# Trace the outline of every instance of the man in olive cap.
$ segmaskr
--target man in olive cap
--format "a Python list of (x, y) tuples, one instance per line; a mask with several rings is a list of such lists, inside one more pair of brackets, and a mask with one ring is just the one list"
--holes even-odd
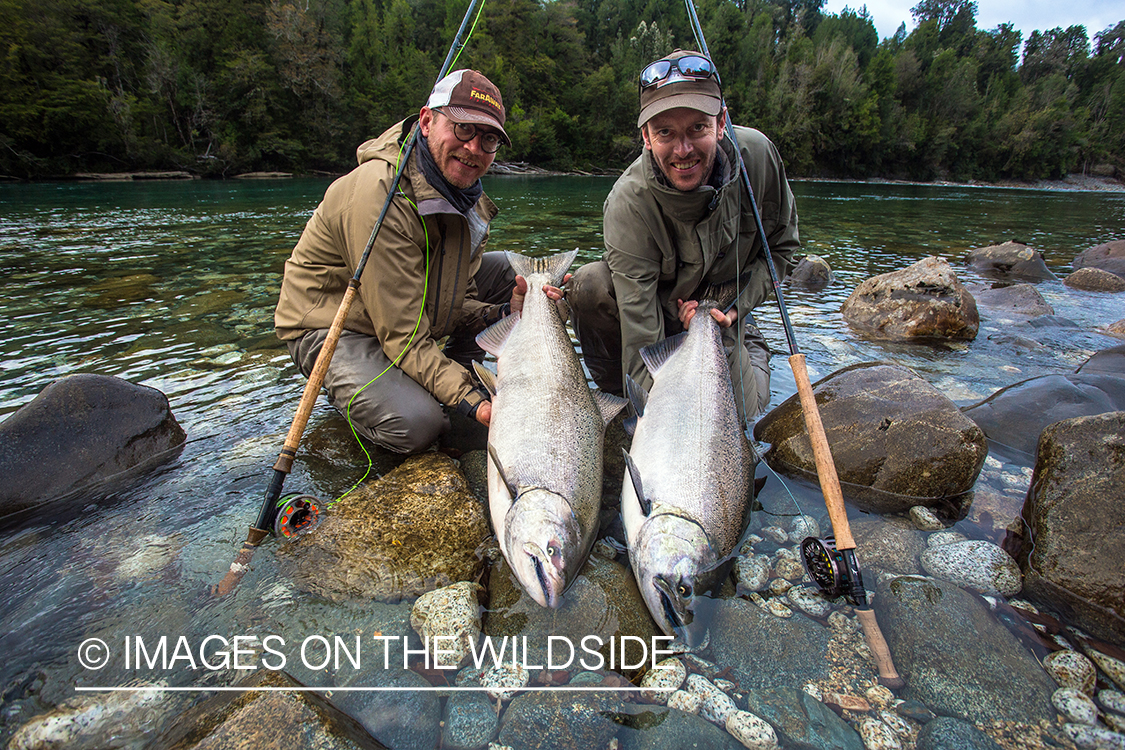
[(734, 137), (746, 165), (779, 278), (783, 278), (799, 245), (797, 212), (781, 158), (772, 142), (758, 130), (742, 127), (726, 130), (722, 95), (714, 63), (697, 52), (679, 50), (648, 65), (641, 74), (639, 126), (645, 149), (616, 182), (603, 206), (604, 260), (581, 266), (567, 286), (573, 323), (592, 377), (603, 390), (622, 395), (625, 374), (648, 390), (653, 382), (638, 353), (644, 347), (686, 329), (695, 312), (697, 295), (710, 285), (730, 282), (740, 276), (738, 299), (729, 312), (711, 311), (723, 330), (740, 417), (745, 421), (762, 411), (769, 402), (769, 350), (750, 313), (773, 289), (749, 199), (741, 183)]
[[(527, 284), (515, 277), (503, 253), (483, 253), (496, 207), (483, 192), (481, 182), (501, 145), (511, 143), (504, 129), (505, 111), (499, 90), (482, 73), (460, 69), (440, 80), (419, 112), (358, 147), (358, 167), (331, 184), (286, 263), (279, 300), (275, 312), (275, 328), (301, 372), (308, 377), (385, 201), (406, 139), (416, 122), (420, 135), (379, 233), (323, 383), (330, 403), (348, 418), (358, 432), (388, 450), (405, 454), (425, 450), (449, 425), (448, 406), (488, 426), (492, 411), (487, 392), (469, 376), (470, 361), (484, 356), (475, 343), (475, 335), (510, 311), (520, 311)], [(448, 335), (444, 350), (437, 342)]]

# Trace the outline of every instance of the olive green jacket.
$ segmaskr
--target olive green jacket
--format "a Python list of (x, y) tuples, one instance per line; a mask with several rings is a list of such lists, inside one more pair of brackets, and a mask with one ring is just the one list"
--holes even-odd
[[(483, 193), (467, 219), (427, 183), (412, 154), (361, 278), (361, 283), (344, 325), (345, 329), (377, 337), (387, 357), (443, 404), (456, 407), (465, 399), (471, 407), (482, 398), (474, 389), (467, 370), (444, 355), (437, 341), (456, 331), (478, 332), (499, 316), (498, 306), (477, 301), (473, 278), (479, 268), (490, 221), (499, 211)], [(275, 316), (276, 333), (281, 340), (295, 340), (308, 331), (330, 327), (371, 234), (395, 174), (402, 143), (417, 117), (402, 121), (357, 149), (358, 167), (332, 183), (305, 228), (286, 264)]]
[[(666, 338), (665, 316), (677, 320), (677, 299), (691, 300), (710, 284), (720, 284), (751, 273), (736, 302), (740, 320), (767, 298), (773, 288), (749, 200), (743, 188), (731, 138), (722, 139), (724, 179), (718, 189), (706, 184), (691, 192), (681, 192), (663, 181), (648, 150), (635, 160), (615, 183), (603, 206), (605, 258), (611, 272), (620, 316), (623, 371), (644, 387), (651, 388), (652, 380), (639, 355), (640, 348)], [(778, 150), (761, 132), (749, 128), (735, 127), (779, 279), (790, 270), (793, 254), (800, 246), (796, 206)]]

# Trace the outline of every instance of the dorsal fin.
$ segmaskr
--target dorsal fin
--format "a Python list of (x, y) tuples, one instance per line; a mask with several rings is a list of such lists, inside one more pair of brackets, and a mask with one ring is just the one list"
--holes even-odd
[(643, 515), (647, 518), (651, 512), (651, 502), (645, 497), (639, 471), (628, 452), (622, 447), (622, 452), (631, 481)]
[(497, 387), (495, 375), (481, 363), (474, 360), (472, 364), (475, 371), (482, 384), (490, 394), (491, 396), (495, 397), (497, 392)]
[(641, 386), (634, 381), (630, 375), (626, 374), (626, 393), (629, 401), (637, 417), (643, 417), (645, 407), (647, 404), (648, 392)]
[(628, 403), (627, 399), (596, 389), (593, 393), (594, 399), (604, 422), (607, 426)]
[(506, 252), (507, 259), (517, 275), (522, 276), (526, 279), (533, 274), (547, 274), (550, 278), (550, 285), (560, 287), (567, 271), (577, 257), (578, 248), (571, 251), (541, 258), (526, 256), (510, 251)]
[(687, 333), (683, 332), (667, 338), (661, 341), (642, 348), (640, 354), (642, 360), (651, 374), (655, 375), (663, 365), (682, 344), (687, 337)]
[(520, 313), (514, 313), (505, 317), (480, 333), (476, 337), (477, 345), (494, 356), (499, 357), (512, 330), (520, 318)]

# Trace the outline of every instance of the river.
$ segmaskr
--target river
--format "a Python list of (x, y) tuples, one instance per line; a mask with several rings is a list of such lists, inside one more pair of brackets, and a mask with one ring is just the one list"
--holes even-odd
[[(223, 575), (255, 512), (304, 385), (272, 331), (272, 315), (285, 259), (328, 184), (323, 178), (301, 180), (3, 184), (0, 194), (0, 421), (56, 379), (76, 372), (115, 375), (162, 390), (189, 439), (179, 458), (112, 497), (91, 496), (0, 533), (0, 651), (0, 689), (5, 689), (0, 740), (39, 709), (73, 696), (73, 686), (89, 679), (73, 657), (78, 643), (92, 634), (236, 632), (247, 624), (296, 613), (310, 633), (324, 614), (320, 605), (303, 606), (280, 588), (272, 556), (260, 555), (232, 601), (216, 604), (202, 594)], [(1096, 330), (1125, 317), (1125, 296), (1076, 292), (1053, 280), (1036, 285), (1058, 314), (1077, 323), (1077, 328), (1040, 330), (1040, 349), (1014, 348), (1000, 335), (1008, 324), (983, 313), (980, 334), (971, 344), (937, 346), (871, 342), (849, 330), (838, 310), (858, 282), (936, 254), (952, 262), (962, 282), (986, 281), (960, 263), (968, 249), (1018, 239), (1042, 251), (1048, 265), (1060, 278), (1070, 272), (1071, 258), (1088, 247), (1125, 236), (1125, 193), (794, 181), (804, 249), (829, 260), (837, 280), (823, 291), (786, 290), (789, 312), (814, 380), (857, 361), (888, 360), (910, 367), (961, 406), (983, 399), (1001, 387), (1038, 375), (1072, 371), (1095, 351), (1120, 343)], [(539, 255), (578, 247), (580, 263), (600, 257), (602, 204), (612, 177), (489, 177), (485, 188), (502, 210), (493, 226), (491, 248)], [(322, 398), (305, 433), (318, 448), (310, 459), (300, 454), (285, 488), (333, 498), (360, 478), (367, 462)], [(784, 355), (772, 358), (771, 408), (796, 392)], [(787, 348), (772, 301), (756, 311), (761, 328), (776, 352)], [(376, 475), (395, 464), (394, 457), (375, 454)], [(39, 680), (36, 699), (10, 689)]]

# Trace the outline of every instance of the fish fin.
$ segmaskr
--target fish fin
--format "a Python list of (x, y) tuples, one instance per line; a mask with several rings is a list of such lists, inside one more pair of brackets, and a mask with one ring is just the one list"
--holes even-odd
[(637, 418), (643, 417), (645, 408), (647, 404), (648, 392), (641, 386), (634, 381), (630, 375), (626, 374), (625, 378), (626, 382), (626, 394)]
[(492, 371), (487, 368), (481, 363), (473, 360), (473, 368), (482, 385), (484, 386), (491, 396), (495, 397), (497, 390), (496, 377)]
[(487, 445), (487, 452), (489, 457), (496, 469), (501, 480), (508, 490), (511, 499), (514, 500), (518, 494), (517, 488), (507, 479), (501, 462), (492, 443), (490, 441)]
[(561, 287), (563, 279), (579, 253), (577, 248), (571, 251), (542, 258), (537, 258), (526, 256), (510, 251), (506, 251), (506, 257), (516, 274), (527, 278), (532, 274), (548, 274), (552, 286)]
[(599, 410), (605, 424), (609, 424), (628, 403), (627, 399), (599, 390), (595, 390), (593, 394), (595, 402)]
[(642, 348), (639, 353), (644, 363), (651, 374), (655, 375), (663, 365), (683, 343), (687, 336), (687, 332), (683, 332)]
[(631, 481), (643, 515), (647, 518), (651, 512), (651, 503), (644, 495), (640, 474), (631, 457), (623, 447), (622, 452)]
[(501, 355), (508, 338), (520, 317), (520, 313), (512, 313), (486, 329), (476, 336), (476, 343), (487, 352), (497, 357)]

